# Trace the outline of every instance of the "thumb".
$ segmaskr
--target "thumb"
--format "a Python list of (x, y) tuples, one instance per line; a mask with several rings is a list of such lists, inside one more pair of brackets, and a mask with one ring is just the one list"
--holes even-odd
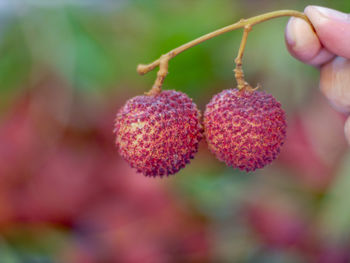
[(307, 6), (304, 12), (310, 20), (314, 27), (321, 43), (324, 47), (336, 55), (344, 57), (350, 59), (350, 15), (345, 13), (340, 12), (335, 10), (323, 7), (317, 6)]

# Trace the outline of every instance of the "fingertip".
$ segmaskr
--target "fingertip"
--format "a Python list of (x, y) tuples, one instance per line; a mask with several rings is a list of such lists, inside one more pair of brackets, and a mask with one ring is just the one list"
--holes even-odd
[(302, 19), (293, 17), (289, 21), (286, 27), (285, 33), (285, 37), (288, 50), (294, 57), (308, 64), (317, 54), (321, 50), (321, 45), (316, 34), (315, 34), (310, 26), (307, 22)]
[(328, 18), (329, 19), (334, 20), (341, 22), (350, 22), (350, 18), (349, 14), (333, 9), (325, 7), (314, 5), (309, 5), (304, 9), (304, 13), (308, 16), (308, 18), (313, 20), (313, 22), (318, 23), (326, 23)]
[(324, 7), (318, 6), (310, 5), (305, 8), (304, 12), (310, 20), (314, 27), (317, 33), (319, 39), (323, 46), (336, 55), (345, 57), (350, 59), (350, 50), (349, 46), (350, 38), (350, 15), (336, 10)]

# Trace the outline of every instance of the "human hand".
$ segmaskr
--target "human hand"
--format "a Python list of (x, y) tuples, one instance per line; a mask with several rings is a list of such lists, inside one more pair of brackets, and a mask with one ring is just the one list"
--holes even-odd
[[(317, 6), (307, 6), (304, 11), (313, 25), (316, 32), (316, 34), (305, 21), (299, 18), (291, 18), (287, 25), (285, 33), (287, 48), (292, 55), (303, 62), (314, 66), (320, 68), (320, 89), (337, 111), (350, 114), (350, 15), (328, 8)], [(345, 136), (350, 144), (350, 117), (348, 117), (345, 126)]]

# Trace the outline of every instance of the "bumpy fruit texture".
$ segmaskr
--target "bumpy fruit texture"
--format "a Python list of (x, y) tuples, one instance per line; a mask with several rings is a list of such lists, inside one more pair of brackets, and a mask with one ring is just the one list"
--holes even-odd
[(140, 172), (147, 176), (160, 176), (174, 174), (186, 165), (198, 150), (198, 144), (202, 137), (203, 130), (200, 121), (200, 113), (196, 106), (188, 96), (180, 92), (170, 90), (164, 91), (157, 95), (147, 96), (137, 96), (127, 101), (117, 115), (115, 125), (116, 143), (120, 154), (129, 164)]
[(223, 161), (228, 165), (249, 172), (265, 166), (270, 163), (277, 157), (284, 142), (286, 134), (286, 127), (285, 114), (279, 102), (277, 102), (273, 96), (264, 92), (256, 91), (249, 91), (234, 89), (225, 90), (214, 96), (207, 106), (204, 115), (204, 124), (205, 134), (209, 148), (216, 156), (219, 160)]

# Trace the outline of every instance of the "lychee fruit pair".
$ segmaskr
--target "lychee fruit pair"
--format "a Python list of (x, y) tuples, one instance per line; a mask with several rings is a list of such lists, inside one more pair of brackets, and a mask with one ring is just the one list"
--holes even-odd
[(285, 113), (273, 96), (260, 91), (231, 89), (222, 92), (214, 96), (207, 106), (204, 115), (203, 126), (201, 122), (201, 115), (197, 107), (186, 94), (172, 90), (163, 91), (156, 95), (149, 95), (137, 96), (127, 101), (117, 115), (115, 123), (116, 144), (122, 157), (133, 167), (146, 176), (160, 176), (174, 174), (186, 165), (198, 150), (198, 144), (204, 133), (210, 150), (214, 153), (219, 160), (224, 161), (227, 165), (247, 171), (253, 171), (258, 168), (262, 168), (274, 160), (278, 155), (285, 138), (286, 128)]

